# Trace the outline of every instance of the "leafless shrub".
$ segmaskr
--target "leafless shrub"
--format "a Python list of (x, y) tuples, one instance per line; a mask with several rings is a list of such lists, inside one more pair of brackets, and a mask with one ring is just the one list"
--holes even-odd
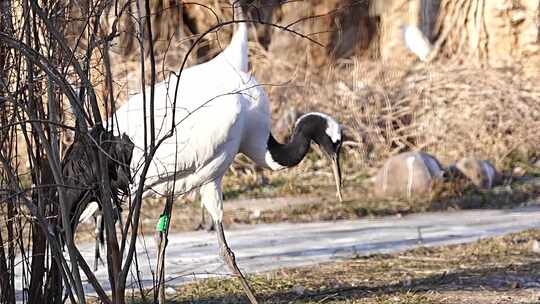
[(412, 67), (396, 67), (355, 62), (348, 69), (349, 77), (341, 75), (334, 89), (349, 114), (346, 119), (354, 128), (354, 135), (363, 145), (362, 152), (368, 162), (378, 163), (390, 155), (409, 150), (424, 150), (433, 154), (447, 164), (468, 155), (475, 155), (480, 158), (492, 160), (497, 167), (503, 168), (509, 166), (514, 160), (527, 160), (537, 154), (540, 147), (540, 105), (538, 101), (540, 90), (536, 89), (533, 80), (522, 77), (517, 66), (515, 70), (505, 70), (441, 63), (418, 68)]
[[(1, 301), (12, 304), (17, 296), (30, 302), (51, 301), (58, 304), (64, 301), (64, 289), (71, 302), (86, 303), (86, 296), (82, 279), (86, 276), (103, 303), (125, 303), (125, 290), (134, 260), (145, 177), (153, 156), (163, 141), (171, 136), (176, 122), (164, 127), (168, 132), (160, 135), (155, 134), (154, 99), (154, 85), (159, 76), (168, 73), (157, 60), (166, 58), (163, 52), (155, 54), (153, 30), (150, 1), (138, 1), (133, 9), (131, 2), (99, 0), (84, 3), (78, 7), (62, 0), (41, 3), (31, 0), (16, 0), (7, 3), (2, 12), (0, 35), (2, 57), (0, 80), (1, 133), (0, 144), (0, 193), (6, 229), (0, 231), (0, 285), (3, 291)], [(149, 115), (143, 117), (148, 132), (145, 136), (144, 160), (133, 196), (128, 199), (128, 209), (126, 221), (118, 235), (114, 227), (116, 190), (127, 185), (117, 165), (117, 150), (110, 148), (110, 140), (102, 140), (114, 130), (103, 130), (102, 124), (118, 107), (117, 100), (118, 94), (109, 45), (115, 38), (126, 15), (132, 20), (133, 29), (139, 43), (139, 56), (141, 88), (150, 87), (143, 99), (144, 107), (149, 106)], [(107, 262), (111, 295), (106, 294), (101, 283), (97, 281), (75, 244), (72, 222), (74, 206), (88, 201), (88, 195), (102, 204), (107, 242)], [(194, 46), (207, 35), (237, 21), (218, 21), (194, 39)], [(181, 73), (194, 49), (190, 47), (177, 62), (175, 70)], [(74, 133), (75, 142), (70, 149), (64, 149), (68, 144), (62, 138), (67, 130)], [(15, 267), (15, 256), (21, 256), (23, 268)], [(156, 283), (162, 283), (162, 271), (158, 271), (160, 277)], [(114, 128), (114, 118), (106, 126)], [(65, 240), (66, 257), (61, 249)], [(31, 230), (23, 228), (27, 224), (32, 225)], [(25, 241), (25, 236), (31, 236), (31, 241)], [(281, 30), (292, 31), (281, 25)], [(28, 296), (22, 290), (31, 291)], [(8, 253), (3, 252), (5, 243)]]
[[(115, 108), (115, 101), (112, 93), (99, 100), (92, 82), (96, 74), (102, 76), (106, 86), (111, 88), (111, 75), (108, 61), (108, 43), (115, 33), (102, 31), (101, 22), (105, 9), (114, 3), (110, 1), (94, 1), (78, 7), (63, 1), (40, 2), (22, 0), (3, 2), (0, 18), (0, 48), (1, 52), (0, 81), (1, 134), (0, 141), (0, 203), (6, 229), (0, 230), (0, 279), (2, 303), (12, 303), (16, 301), (63, 303), (66, 294), (72, 302), (86, 303), (81, 272), (84, 273), (102, 301), (108, 304), (111, 300), (93, 274), (74, 243), (72, 208), (85, 199), (76, 193), (90, 193), (103, 205), (105, 221), (109, 243), (108, 252), (113, 298), (116, 303), (123, 303), (125, 285), (121, 280), (127, 276), (132, 261), (122, 266), (119, 244), (114, 231), (112, 201), (116, 187), (125, 186), (120, 182), (114, 165), (110, 165), (115, 154), (110, 142), (89, 136), (89, 127), (94, 131), (101, 129), (102, 111), (106, 113)], [(90, 180), (69, 173), (65, 166), (61, 137), (65, 130), (72, 131), (85, 142), (84, 159), (87, 165), (79, 168), (92, 176)], [(74, 118), (70, 121), (64, 119), (64, 110), (69, 107)], [(62, 248), (65, 242), (67, 259)], [(125, 233), (120, 240), (127, 238)], [(101, 59), (95, 59), (98, 53)]]

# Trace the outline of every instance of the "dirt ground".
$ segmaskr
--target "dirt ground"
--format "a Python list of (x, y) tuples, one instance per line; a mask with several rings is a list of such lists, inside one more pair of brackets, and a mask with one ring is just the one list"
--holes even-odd
[[(533, 178), (498, 187), (490, 191), (480, 191), (470, 188), (459, 194), (447, 193), (432, 201), (412, 201), (396, 199), (383, 200), (372, 197), (367, 183), (363, 180), (357, 181), (346, 181), (343, 193), (346, 201), (340, 203), (336, 198), (335, 189), (329, 176), (322, 176), (297, 180), (287, 180), (274, 177), (267, 185), (258, 185), (254, 182), (241, 183), (229, 175), (225, 185), (224, 219), (225, 227), (236, 224), (247, 224), (289, 222), (305, 222), (363, 218), (390, 215), (402, 215), (421, 212), (432, 211), (489, 208), (509, 208), (540, 202), (540, 178)], [(200, 201), (182, 198), (174, 203), (171, 225), (171, 232), (190, 231), (201, 228), (202, 212)], [(145, 234), (153, 233), (164, 205), (164, 199), (149, 199), (144, 202), (141, 213), (141, 228)], [(77, 232), (77, 238), (83, 241), (93, 239), (94, 224), (90, 222), (81, 224)], [(210, 217), (205, 211), (206, 228), (211, 221)]]
[[(524, 232), (480, 241), (470, 244), (428, 248), (423, 247), (397, 254), (387, 255), (375, 255), (319, 265), (292, 269), (286, 269), (248, 277), (262, 302), (267, 303), (371, 303), (375, 304), (398, 303), (430, 304), (435, 303), (468, 303), (472, 304), (497, 303), (540, 303), (540, 253), (537, 248), (533, 250), (534, 242), (540, 238), (540, 230), (532, 230)], [(247, 303), (236, 280), (232, 279), (207, 279), (168, 291), (169, 303)]]
[[(515, 303), (540, 303), (540, 250), (533, 249), (535, 240), (540, 240), (540, 230), (530, 231), (480, 241), (471, 244), (447, 246), (436, 248), (421, 248), (397, 254), (362, 257), (314, 266), (279, 270), (249, 277), (262, 303), (341, 303), (406, 304), (464, 303), (468, 304)], [(430, 202), (415, 202), (395, 200), (382, 201), (371, 198), (364, 183), (347, 183), (345, 188), (346, 202), (338, 203), (331, 182), (325, 183), (321, 180), (296, 188), (295, 184), (273, 183), (247, 191), (241, 195), (229, 195), (225, 205), (225, 221), (229, 226), (236, 223), (305, 222), (319, 220), (347, 219), (394, 214), (406, 214), (434, 210), (489, 208), (507, 208), (539, 202), (539, 178), (497, 188), (489, 192), (468, 191), (458, 199), (447, 198)], [(247, 303), (238, 282), (233, 279), (206, 279), (168, 291), (169, 303)], [(178, 200), (174, 209), (172, 231), (192, 230), (200, 224), (201, 209), (198, 201), (182, 201)], [(153, 232), (162, 204), (159, 200), (145, 201), (142, 222), (143, 231)], [(91, 237), (92, 225), (85, 224), (78, 236), (84, 239)], [(295, 188), (298, 194), (291, 196), (290, 188)], [(133, 303), (140, 303), (138, 297)]]

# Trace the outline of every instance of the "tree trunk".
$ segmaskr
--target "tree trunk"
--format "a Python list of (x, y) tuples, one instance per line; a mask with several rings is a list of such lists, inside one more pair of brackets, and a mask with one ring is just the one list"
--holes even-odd
[(510, 1), (506, 0), (464, 0), (458, 1), (442, 0), (437, 25), (437, 35), (441, 37), (441, 51), (448, 56), (457, 53), (462, 54), (497, 67), (508, 66), (523, 60), (538, 67), (538, 61), (540, 53), (538, 15), (539, 0)]
[(403, 42), (401, 26), (406, 24), (417, 26), (430, 41), (438, 47), (439, 57), (450, 58), (457, 58), (465, 61), (472, 61), (497, 67), (509, 66), (526, 60), (526, 67), (536, 70), (540, 67), (540, 34), (538, 21), (540, 4), (540, 0), (523, 0), (519, 1), (501, 0), (417, 0), (410, 1), (402, 0), (386, 0), (379, 3), (376, 8), (376, 12), (381, 18), (381, 38), (380, 51), (382, 60), (403, 59), (401, 55), (407, 52)]

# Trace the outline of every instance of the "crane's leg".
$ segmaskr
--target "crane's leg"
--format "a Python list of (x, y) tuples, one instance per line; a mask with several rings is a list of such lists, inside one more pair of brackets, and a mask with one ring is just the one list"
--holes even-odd
[(200, 228), (200, 230), (203, 230), (204, 229), (206, 225), (205, 212), (204, 206), (201, 206), (201, 222), (199, 226)]
[(103, 265), (104, 263), (102, 259), (101, 260), (100, 251), (100, 246), (102, 241), (103, 235), (103, 220), (101, 211), (97, 211), (95, 215), (96, 216), (95, 220), (96, 224), (95, 233), (95, 252), (94, 267), (94, 271), (98, 271), (98, 263), (100, 259)]
[(211, 232), (216, 230), (215, 229), (214, 221), (210, 221), (210, 224), (207, 224), (205, 213), (205, 209), (204, 206), (201, 206), (201, 221), (199, 225), (194, 229), (197, 230), (206, 230), (207, 232)]
[(206, 225), (206, 221), (204, 219), (204, 215), (205, 211), (203, 207), (202, 209), (203, 217), (203, 222), (205, 226), (205, 228), (207, 232), (211, 232), (216, 230), (215, 227), (215, 223), (212, 219), (208, 225)]
[(204, 205), (212, 217), (217, 234), (220, 247), (220, 254), (226, 264), (231, 272), (240, 279), (243, 288), (247, 296), (252, 304), (256, 304), (258, 303), (252, 289), (244, 276), (238, 267), (236, 263), (234, 254), (227, 243), (222, 223), (223, 211), (223, 204), (221, 186), (221, 179), (218, 179), (201, 187), (200, 194), (201, 192), (201, 198)]
[(258, 303), (254, 295), (253, 291), (251, 287), (242, 273), (238, 267), (235, 260), (235, 255), (229, 247), (225, 238), (223, 226), (221, 221), (217, 222), (216, 220), (215, 225), (218, 237), (220, 248), (220, 254), (221, 256), (228, 266), (229, 270), (240, 279), (243, 288), (247, 296), (252, 304)]
[(168, 234), (170, 225), (170, 221), (172, 213), (172, 206), (174, 201), (174, 197), (172, 194), (167, 196), (166, 204), (162, 214), (157, 228), (158, 228), (157, 234), (158, 244), (157, 270), (158, 286), (158, 292), (154, 294), (154, 303), (162, 304), (166, 302), (165, 291), (165, 284), (164, 280), (165, 276), (165, 253), (168, 242)]

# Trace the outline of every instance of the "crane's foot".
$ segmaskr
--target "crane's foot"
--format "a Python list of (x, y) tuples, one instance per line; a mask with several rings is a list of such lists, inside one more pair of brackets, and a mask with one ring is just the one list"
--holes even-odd
[(193, 229), (196, 231), (201, 231), (203, 230), (207, 232), (212, 232), (216, 230), (215, 227), (215, 225), (213, 223), (208, 225), (204, 223), (200, 223)]
[(223, 230), (223, 226), (221, 222), (215, 224), (216, 228), (220, 245), (220, 254), (223, 259), (232, 273), (239, 278), (243, 288), (251, 304), (258, 304), (258, 302), (251, 287), (242, 273), (238, 267), (235, 260), (235, 256), (231, 249), (228, 247)]
[(94, 260), (94, 264), (93, 271), (97, 271), (98, 269), (98, 265), (100, 261), (102, 265), (105, 266), (105, 262), (104, 261), (101, 257), (102, 256), (96, 256)]
[(215, 230), (215, 224), (213, 220), (209, 222), (211, 223), (209, 224), (207, 224), (205, 214), (205, 210), (203, 206), (201, 209), (201, 221), (197, 227), (194, 229), (197, 231), (201, 230), (205, 230), (208, 232), (216, 231)]
[(215, 224), (212, 222), (211, 224), (205, 227), (205, 228), (207, 232), (212, 232), (216, 230), (215, 228)]

